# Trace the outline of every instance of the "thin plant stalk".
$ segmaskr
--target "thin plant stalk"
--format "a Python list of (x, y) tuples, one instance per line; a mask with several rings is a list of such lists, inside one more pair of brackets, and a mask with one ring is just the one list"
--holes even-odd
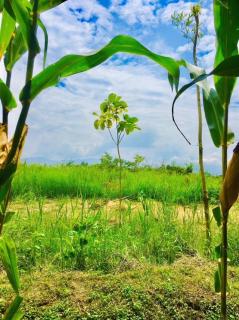
[(122, 162), (120, 150), (120, 136), (117, 130), (117, 151), (119, 162), (119, 213), (120, 225), (122, 222)]
[[(228, 230), (228, 216), (229, 212), (228, 211), (226, 212), (222, 212), (222, 233), (221, 237), (222, 241), (221, 248), (221, 318), (222, 320), (226, 320), (227, 318), (227, 269), (228, 265), (227, 256), (228, 240), (227, 236)], [(224, 120), (224, 131), (223, 135), (222, 154), (222, 171), (223, 177), (224, 179), (226, 174), (227, 168), (227, 153), (228, 145), (227, 147), (228, 131), (228, 121), (229, 107), (229, 103), (226, 103), (224, 107), (224, 113), (225, 111)]]
[[(26, 74), (25, 83), (27, 88), (26, 93), (26, 97), (30, 96), (31, 85), (31, 81), (33, 74), (34, 65), (36, 54), (37, 54), (35, 46), (35, 41), (37, 30), (37, 23), (38, 15), (37, 11), (38, 5), (38, 0), (34, 1), (33, 11), (33, 15), (31, 33), (31, 39), (29, 48), (28, 52), (28, 56)], [(13, 140), (12, 147), (9, 153), (8, 159), (10, 162), (13, 158), (18, 147), (21, 137), (26, 121), (29, 109), (31, 104), (31, 100), (27, 98), (22, 101), (22, 108), (17, 124)]]
[[(3, 105), (2, 112), (2, 121), (3, 125), (6, 125), (7, 131), (7, 135), (8, 133), (8, 116), (9, 112), (6, 107), (6, 106)], [(6, 82), (7, 87), (10, 88), (11, 80), (12, 73), (11, 71), (7, 71)]]
[[(205, 173), (203, 155), (203, 150), (202, 127), (202, 109), (200, 89), (198, 85), (196, 88), (197, 103), (198, 115), (198, 146), (199, 164), (201, 180), (202, 185), (203, 199), (204, 211), (206, 230), (206, 249), (207, 253), (210, 253), (211, 241), (210, 221), (209, 206), (209, 200)], [(198, 64), (197, 57), (197, 47), (199, 35), (199, 27), (200, 25), (199, 20), (199, 16), (200, 12), (196, 10), (195, 9), (195, 13), (193, 10), (193, 13), (195, 21), (195, 32), (193, 42), (193, 57), (194, 63), (197, 67)]]
[(227, 158), (228, 158), (227, 154), (228, 144), (228, 125), (229, 107), (229, 103), (225, 103), (224, 106), (224, 128), (223, 135), (222, 152), (222, 170), (223, 178), (225, 177), (227, 168)]
[(223, 212), (222, 231), (222, 237), (221, 256), (221, 319), (223, 320), (227, 320), (227, 264), (228, 266), (227, 260), (228, 240), (227, 236), (228, 230), (227, 226), (228, 218), (228, 212), (224, 213)]
[[(36, 35), (37, 29), (37, 20), (38, 16), (37, 12), (38, 4), (38, 0), (34, 0), (33, 15), (32, 26), (31, 39), (32, 37), (31, 45), (29, 48), (29, 52), (28, 57), (26, 73), (26, 84), (28, 84), (29, 93), (31, 88), (31, 84), (30, 80), (32, 79), (33, 73), (34, 64), (36, 53), (35, 46), (35, 42), (34, 40)], [(22, 108), (20, 116), (18, 120), (13, 140), (12, 146), (8, 155), (7, 161), (10, 163), (14, 157), (20, 142), (22, 134), (26, 121), (27, 116), (29, 109), (31, 101), (28, 99), (22, 102)], [(10, 195), (11, 185), (10, 184), (4, 203), (2, 210), (2, 218), (0, 222), (0, 234), (2, 233), (3, 227), (4, 217), (7, 210)], [(3, 112), (6, 126), (8, 123), (8, 112), (4, 111), (5, 107), (3, 105)], [(7, 83), (9, 87), (10, 85), (11, 77), (11, 73), (9, 71), (7, 74)], [(6, 182), (4, 180), (3, 184)]]

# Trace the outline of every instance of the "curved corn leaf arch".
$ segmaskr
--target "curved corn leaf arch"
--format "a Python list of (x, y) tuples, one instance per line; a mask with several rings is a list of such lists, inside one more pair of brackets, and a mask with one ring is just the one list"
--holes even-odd
[(39, 0), (38, 11), (40, 13), (51, 9), (67, 1), (68, 0)]
[[(206, 73), (201, 74), (189, 83), (183, 86), (177, 93), (173, 101), (172, 108), (172, 118), (175, 125), (179, 131), (188, 143), (190, 144), (190, 142), (179, 127), (178, 126), (175, 120), (174, 110), (177, 99), (188, 89), (194, 85), (197, 84), (201, 86), (203, 85), (203, 80), (204, 82), (207, 77), (214, 75), (225, 77), (238, 77), (239, 75), (239, 55), (236, 55), (222, 61), (215, 69), (213, 69), (210, 73), (206, 74)], [(214, 112), (218, 113), (217, 117), (219, 120), (221, 111), (215, 104)], [(215, 100), (215, 92), (210, 94), (209, 99), (209, 103), (214, 103), (211, 99)], [(219, 142), (218, 137), (214, 137), (213, 141), (216, 146), (219, 146), (217, 142), (218, 140)], [(228, 141), (230, 141), (233, 137), (233, 135), (230, 131), (228, 134)], [(181, 65), (187, 66), (185, 61), (181, 61)], [(216, 126), (216, 122), (212, 125)], [(210, 130), (210, 126), (208, 123), (209, 128)], [(208, 110), (211, 110), (211, 106), (210, 109)], [(214, 118), (213, 123), (215, 120)], [(220, 128), (217, 129), (220, 130)]]
[(171, 83), (173, 83), (176, 89), (178, 88), (179, 78), (180, 72), (179, 67), (179, 63), (172, 58), (156, 54), (145, 47), (135, 39), (129, 36), (123, 35), (119, 35), (114, 38), (104, 47), (99, 51), (93, 54), (85, 56), (81, 55), (68, 55), (51, 65), (34, 77), (31, 82), (31, 89), (29, 95), (28, 92), (29, 83), (24, 87), (20, 95), (20, 100), (22, 101), (28, 99), (31, 101), (43, 90), (49, 87), (56, 85), (60, 79), (66, 77), (89, 70), (99, 65), (117, 53), (127, 53), (145, 56), (152, 60), (167, 70), (170, 75)]

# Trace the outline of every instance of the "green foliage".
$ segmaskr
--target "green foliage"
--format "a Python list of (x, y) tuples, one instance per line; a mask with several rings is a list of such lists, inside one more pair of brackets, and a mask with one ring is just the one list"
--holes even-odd
[(10, 305), (6, 312), (5, 317), (4, 315), (3, 320), (20, 320), (22, 319), (24, 315), (19, 309), (22, 302), (23, 298), (18, 295), (17, 295), (13, 301)]
[[(10, 2), (9, 0), (8, 0), (14, 15), (13, 17), (15, 18), (17, 23), (19, 24), (20, 28), (25, 44), (28, 48), (34, 48), (34, 50), (35, 54), (39, 53), (40, 50), (39, 45), (37, 39), (33, 33), (32, 35), (32, 21), (31, 17), (29, 13), (29, 9), (32, 10), (32, 8), (29, 2), (25, 2), (21, 0), (15, 0)], [(27, 6), (29, 5), (30, 7)]]
[(43, 69), (45, 68), (46, 64), (47, 55), (48, 47), (48, 33), (46, 28), (43, 22), (39, 19), (38, 20), (38, 24), (41, 29), (42, 29), (44, 36), (45, 41), (44, 42), (44, 50), (43, 65)]
[[(178, 92), (175, 97), (172, 108), (173, 116), (174, 119), (174, 108), (176, 101), (183, 92), (196, 83), (202, 88), (203, 94), (203, 103), (205, 115), (207, 123), (211, 136), (213, 142), (216, 147), (221, 146), (223, 142), (224, 130), (223, 131), (224, 125), (224, 109), (221, 103), (218, 95), (216, 91), (212, 88), (210, 88), (209, 84), (205, 76), (205, 72), (203, 69), (190, 64), (185, 61), (181, 63), (187, 68), (191, 75), (191, 77), (195, 79), (189, 84), (182, 87)], [(228, 134), (228, 142), (232, 142), (234, 137), (234, 133), (230, 132)]]
[(128, 110), (128, 106), (126, 102), (122, 100), (122, 98), (114, 93), (111, 93), (105, 101), (100, 105), (100, 109), (101, 113), (99, 115), (95, 112), (93, 113), (97, 118), (94, 123), (94, 128), (103, 130), (106, 128), (110, 130), (115, 126), (117, 136), (114, 138), (112, 134), (111, 135), (113, 141), (117, 144), (121, 142), (125, 133), (128, 135), (134, 131), (141, 129), (137, 125), (138, 119), (135, 117), (131, 117), (127, 114)]
[(218, 227), (220, 227), (222, 222), (222, 215), (221, 210), (219, 206), (218, 206), (214, 208), (213, 207), (213, 211), (212, 209), (214, 218), (216, 220)]
[[(179, 76), (180, 72), (178, 63), (174, 59), (156, 54), (146, 48), (140, 43), (132, 37), (124, 35), (119, 35), (114, 38), (104, 47), (101, 50), (94, 54), (86, 56), (76, 55), (67, 55), (48, 67), (33, 78), (31, 82), (31, 87), (30, 94), (28, 98), (32, 101), (42, 90), (55, 85), (59, 82), (61, 78), (67, 77), (79, 73), (87, 71), (102, 63), (112, 56), (117, 53), (126, 53), (140, 55), (148, 57), (168, 71), (172, 77), (175, 87), (178, 88)], [(21, 101), (26, 99), (28, 84), (23, 89), (20, 95), (20, 99)]]
[(4, 8), (2, 13), (2, 17), (0, 35), (0, 59), (1, 59), (5, 52), (9, 44), (14, 32), (15, 26), (16, 23), (14, 18), (11, 16), (6, 8)]
[(10, 110), (15, 108), (17, 107), (17, 103), (16, 103), (15, 99), (10, 90), (2, 80), (0, 78), (0, 98), (2, 103), (5, 107), (6, 109), (10, 111)]
[[(196, 41), (195, 40), (196, 27), (195, 16), (199, 16), (201, 13), (201, 6), (199, 5), (193, 5), (190, 12), (188, 13), (175, 11), (171, 17), (172, 23), (175, 26), (179, 29), (184, 37), (192, 42)], [(201, 38), (203, 34), (199, 31), (198, 37)], [(200, 30), (201, 26), (199, 26)]]
[(40, 13), (44, 12), (45, 11), (49, 10), (63, 3), (68, 0), (39, 0), (38, 11)]
[[(144, 157), (138, 154), (136, 154), (134, 158), (134, 161), (129, 161), (122, 159), (121, 158), (121, 162), (122, 168), (127, 169), (134, 171), (135, 171), (140, 168), (145, 159)], [(117, 168), (119, 165), (119, 160), (118, 158), (114, 158), (108, 153), (104, 153), (106, 154), (103, 154), (100, 160), (100, 166), (101, 166), (106, 169), (113, 168)]]
[[(99, 198), (108, 199), (114, 199), (119, 197), (118, 186), (117, 182), (118, 178), (117, 168), (118, 164), (112, 156), (109, 161), (104, 162), (105, 166), (99, 165), (92, 165), (84, 166), (75, 164), (70, 166), (66, 165), (51, 166), (43, 165), (21, 165), (13, 183), (13, 199), (21, 198), (26, 200), (41, 198), (59, 198), (64, 196), (71, 197), (76, 197), (80, 195), (89, 199)], [(124, 184), (122, 190), (123, 196), (129, 196), (134, 199), (138, 199), (138, 194), (142, 191), (146, 197), (169, 203), (179, 203), (183, 205), (188, 205), (191, 203), (200, 203), (202, 199), (200, 185), (200, 175), (193, 173), (186, 174), (192, 170), (190, 165), (183, 168), (174, 164), (154, 168), (147, 166), (135, 170), (122, 160)], [(217, 177), (207, 176), (210, 202), (213, 204), (218, 203), (218, 197), (221, 179)]]
[(11, 45), (9, 46), (4, 58), (4, 61), (5, 67), (7, 71), (11, 71), (13, 68), (15, 64), (23, 55), (27, 51), (27, 47), (23, 39), (22, 32), (21, 34), (21, 30), (18, 26), (15, 31), (15, 34), (11, 41)]
[(8, 277), (9, 281), (11, 284), (14, 291), (15, 291), (18, 295), (20, 286), (19, 281), (19, 274), (17, 265), (17, 261), (15, 245), (13, 241), (9, 238), (4, 237), (0, 237), (0, 255), (3, 265)]
[[(215, 65), (218, 65), (224, 60), (238, 54), (239, 27), (239, 6), (237, 0), (229, 0), (224, 4), (222, 1), (216, 0), (214, 2), (214, 20), (217, 42), (217, 49), (215, 59)], [(229, 104), (233, 90), (236, 80), (235, 78), (227, 78), (216, 75), (214, 78), (217, 92), (221, 100), (222, 104)]]

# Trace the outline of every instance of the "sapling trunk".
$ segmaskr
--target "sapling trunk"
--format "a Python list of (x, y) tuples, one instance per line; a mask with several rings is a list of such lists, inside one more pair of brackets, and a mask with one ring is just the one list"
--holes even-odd
[(122, 223), (122, 162), (120, 150), (120, 138), (117, 132), (117, 151), (119, 162), (119, 220), (120, 226)]
[[(209, 210), (209, 200), (206, 181), (204, 165), (203, 156), (203, 151), (202, 128), (202, 111), (201, 100), (200, 89), (198, 85), (196, 88), (197, 101), (198, 117), (198, 147), (199, 163), (200, 177), (201, 175), (202, 192), (204, 209), (206, 237), (206, 251), (208, 255), (210, 253), (211, 243), (210, 219)], [(193, 41), (193, 57), (194, 63), (197, 67), (198, 63), (197, 58), (197, 46), (199, 34), (199, 13), (196, 9), (194, 13), (195, 23), (195, 35)]]

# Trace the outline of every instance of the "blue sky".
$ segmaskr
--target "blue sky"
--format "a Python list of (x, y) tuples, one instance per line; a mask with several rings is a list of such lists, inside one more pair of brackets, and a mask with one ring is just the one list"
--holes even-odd
[[(98, 109), (99, 105), (110, 92), (115, 92), (119, 94), (129, 103), (129, 113), (138, 117), (141, 130), (126, 139), (122, 145), (123, 158), (132, 159), (137, 152), (146, 157), (147, 163), (156, 165), (175, 162), (180, 164), (193, 163), (197, 168), (197, 116), (194, 89), (184, 94), (177, 105), (176, 116), (179, 124), (192, 142), (192, 146), (188, 145), (178, 133), (171, 120), (171, 104), (174, 96), (169, 87), (166, 73), (152, 62), (144, 58), (120, 54), (115, 56), (102, 65), (86, 73), (80, 74), (64, 80), (61, 84), (56, 87), (48, 89), (35, 100), (31, 107), (28, 122), (30, 129), (24, 152), (23, 158), (42, 162), (83, 161), (97, 162), (105, 151), (116, 155), (114, 147), (107, 133), (96, 131), (93, 127), (94, 118), (92, 112)], [(160, 54), (171, 56), (178, 59), (182, 57), (191, 61), (191, 46), (171, 24), (170, 18), (174, 11), (188, 11), (193, 2), (187, 1), (129, 0), (93, 0), (87, 1), (69, 0), (50, 12), (44, 13), (41, 17), (48, 29), (49, 35), (49, 41), (48, 64), (52, 63), (64, 55), (70, 53), (87, 54), (100, 48), (116, 35), (121, 34), (129, 34), (137, 39), (150, 49)], [(199, 45), (200, 65), (209, 70), (213, 64), (215, 38), (213, 24), (212, 11), (210, 1), (203, 1), (203, 9), (201, 18), (204, 31), (204, 35)], [(221, 151), (212, 145), (207, 128), (204, 122), (205, 162), (207, 170), (216, 173), (220, 173), (220, 161)], [(15, 67), (13, 85), (13, 91), (17, 95), (22, 85), (24, 68), (26, 61), (25, 56)], [(238, 102), (238, 90), (235, 90), (230, 115), (231, 126), (238, 139), (237, 121), (237, 108), (233, 108)], [(11, 131), (12, 133), (20, 110), (15, 110), (11, 116)], [(42, 65), (42, 53), (36, 60), (35, 73), (40, 72)], [(181, 84), (187, 83), (186, 73), (182, 74)], [(43, 45), (43, 35), (39, 30), (39, 38)], [(4, 78), (3, 69), (1, 65), (1, 77)]]

